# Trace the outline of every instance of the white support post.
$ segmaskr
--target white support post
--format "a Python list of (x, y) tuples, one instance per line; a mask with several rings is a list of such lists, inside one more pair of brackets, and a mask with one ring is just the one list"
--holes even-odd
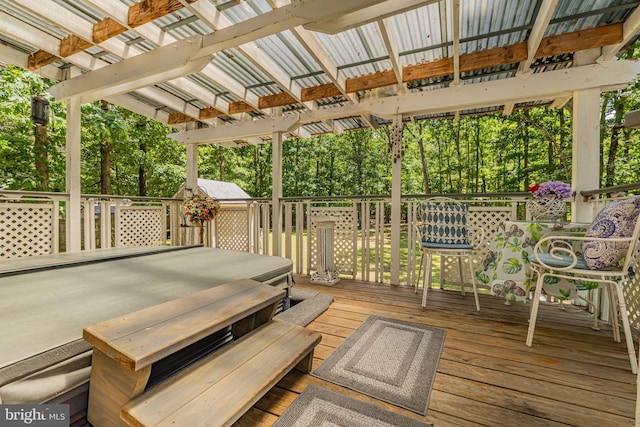
[[(572, 187), (576, 193), (576, 199), (571, 208), (572, 220), (578, 222), (591, 222), (594, 214), (589, 204), (585, 203), (580, 195), (580, 191), (600, 188), (600, 90), (596, 88), (585, 90), (573, 91), (573, 121), (572, 166)], [(577, 67), (595, 64), (597, 59), (601, 54), (601, 48), (594, 48), (575, 52), (573, 65)]]
[(198, 172), (198, 144), (186, 144), (186, 187), (194, 191), (197, 186)]
[(67, 101), (66, 155), (66, 190), (69, 195), (69, 201), (67, 206), (66, 221), (66, 252), (77, 252), (81, 251), (81, 147), (81, 106), (79, 98), (72, 98)]
[(282, 216), (280, 210), (280, 199), (283, 193), (282, 186), (282, 146), (283, 136), (282, 132), (274, 132), (272, 135), (272, 232), (273, 240), (272, 244), (273, 251), (273, 255), (277, 256), (281, 256), (282, 234)]
[(391, 284), (398, 285), (400, 281), (400, 245), (401, 211), (401, 180), (402, 158), (402, 144), (403, 130), (402, 115), (396, 114), (394, 117), (392, 139), (392, 179), (391, 202), (391, 255), (390, 278)]
[(573, 95), (573, 134), (572, 157), (572, 187), (576, 193), (575, 201), (572, 205), (571, 213), (572, 221), (579, 222), (592, 222), (593, 214), (589, 204), (585, 203), (579, 191), (599, 189), (600, 123), (600, 89), (589, 89), (591, 90), (575, 91)]

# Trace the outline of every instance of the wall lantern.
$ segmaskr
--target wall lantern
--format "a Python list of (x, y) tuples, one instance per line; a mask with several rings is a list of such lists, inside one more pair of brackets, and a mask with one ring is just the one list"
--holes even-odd
[(34, 124), (45, 125), (48, 123), (48, 119), (49, 107), (50, 103), (47, 99), (41, 96), (37, 95), (37, 96), (32, 97), (31, 104), (31, 120)]

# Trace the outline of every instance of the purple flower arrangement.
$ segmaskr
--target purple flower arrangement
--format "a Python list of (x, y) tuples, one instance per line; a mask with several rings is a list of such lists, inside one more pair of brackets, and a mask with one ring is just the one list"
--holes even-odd
[(568, 198), (573, 195), (573, 191), (569, 184), (559, 181), (549, 181), (539, 184), (535, 184), (529, 187), (528, 189), (532, 194), (534, 198)]

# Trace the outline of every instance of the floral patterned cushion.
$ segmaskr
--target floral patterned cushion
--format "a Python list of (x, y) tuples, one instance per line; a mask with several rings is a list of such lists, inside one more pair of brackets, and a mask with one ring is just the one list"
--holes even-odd
[(420, 221), (424, 222), (421, 228), (424, 243), (451, 244), (468, 244), (467, 225), (467, 205), (448, 204), (442, 204), (422, 203), (418, 213)]
[[(585, 237), (613, 238), (618, 237), (628, 237), (632, 236), (636, 222), (640, 213), (640, 197), (633, 198), (610, 203), (600, 211), (587, 231)], [(587, 266), (591, 269), (600, 269), (616, 265), (625, 255), (629, 246), (629, 242), (609, 242), (585, 240), (583, 246), (583, 255)]]

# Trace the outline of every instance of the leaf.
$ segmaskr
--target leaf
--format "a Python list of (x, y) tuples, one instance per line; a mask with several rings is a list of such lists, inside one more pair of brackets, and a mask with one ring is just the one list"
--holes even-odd
[(503, 271), (508, 274), (512, 274), (510, 275), (516, 274), (521, 271), (523, 266), (520, 260), (519, 259), (514, 257), (515, 258), (508, 258), (503, 265)]
[(482, 273), (478, 273), (480, 274), (476, 274), (476, 276), (477, 280), (486, 285), (487, 284), (490, 282), (490, 278), (486, 274)]

